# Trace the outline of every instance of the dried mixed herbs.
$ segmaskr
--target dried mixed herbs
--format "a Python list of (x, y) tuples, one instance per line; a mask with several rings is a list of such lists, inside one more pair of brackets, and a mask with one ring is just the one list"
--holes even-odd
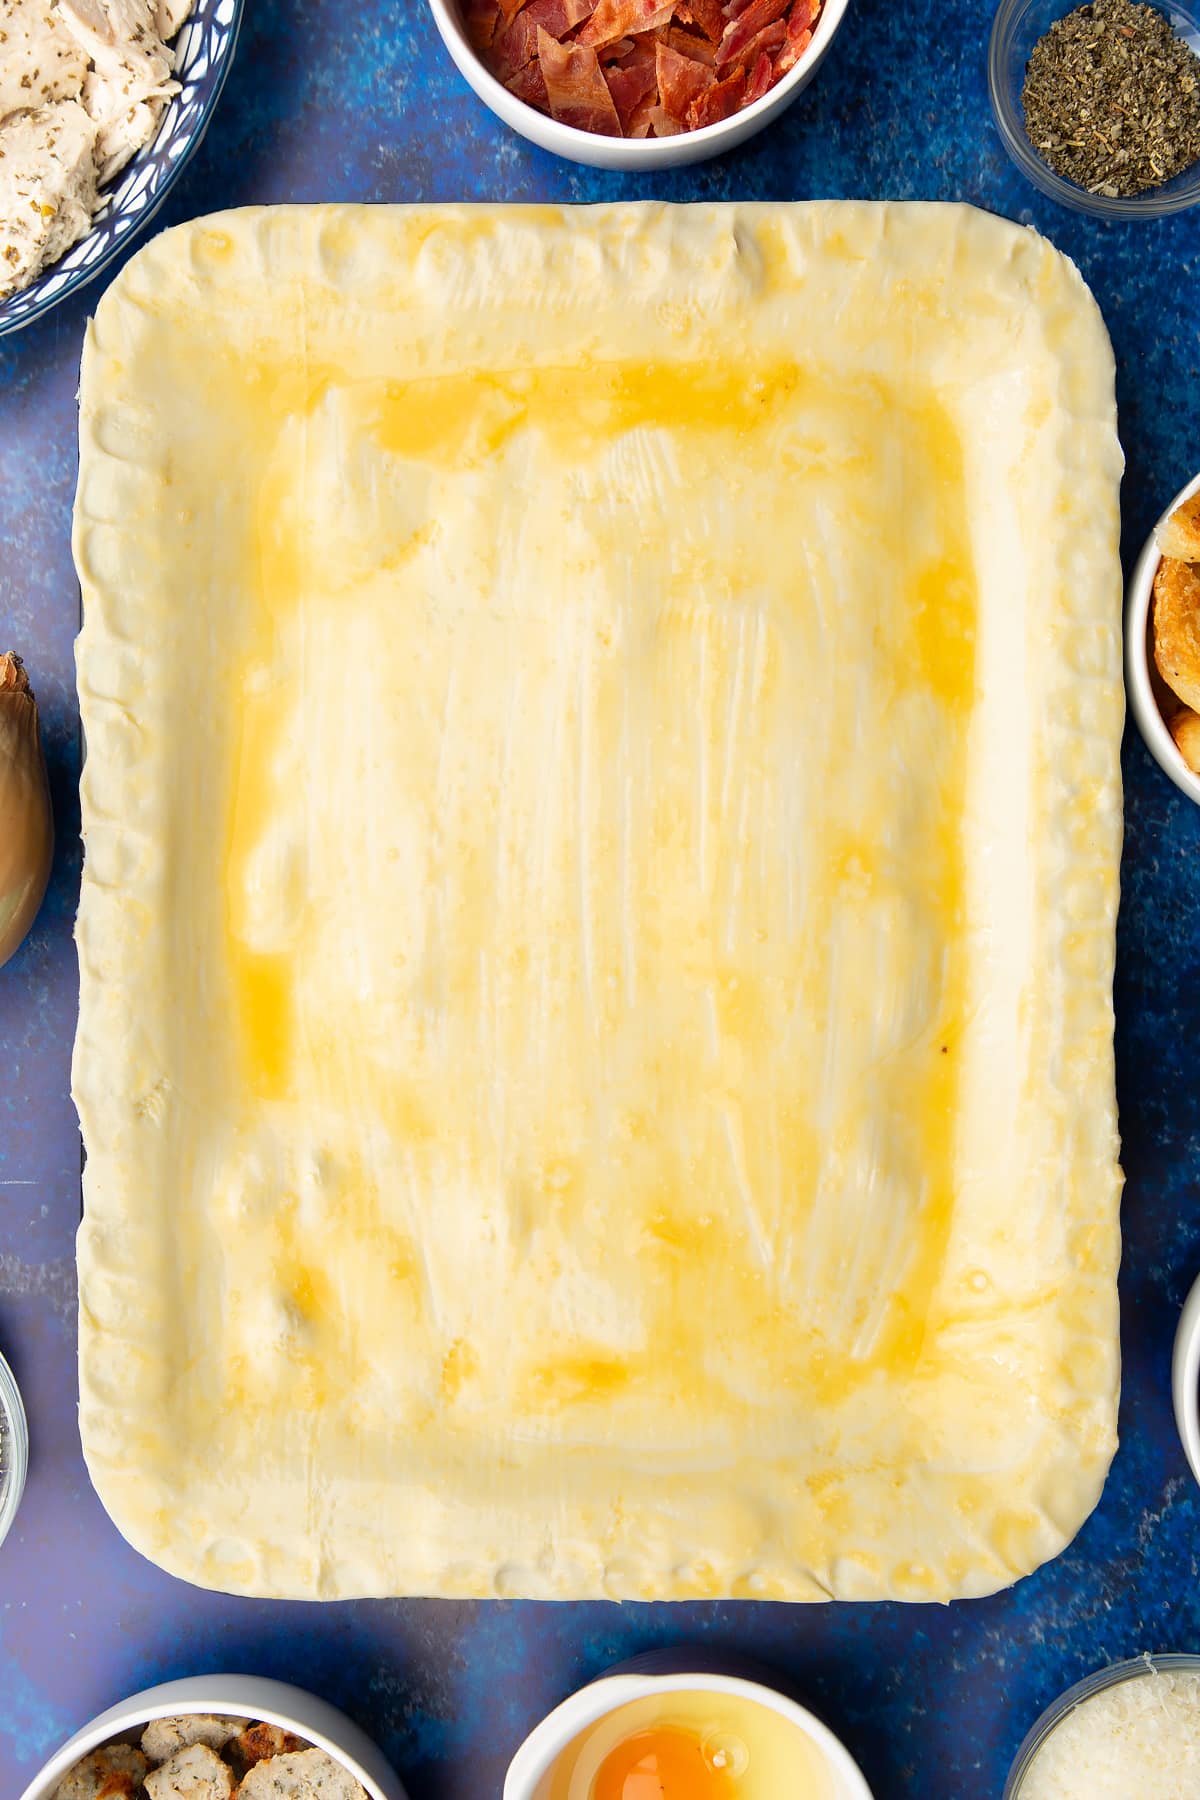
[(1200, 158), (1200, 60), (1157, 8), (1127, 0), (1094, 0), (1059, 19), (1032, 49), (1022, 96), (1026, 129), (1033, 147), (1058, 174), (1089, 192), (1110, 197), (1129, 197), (1163, 184)]

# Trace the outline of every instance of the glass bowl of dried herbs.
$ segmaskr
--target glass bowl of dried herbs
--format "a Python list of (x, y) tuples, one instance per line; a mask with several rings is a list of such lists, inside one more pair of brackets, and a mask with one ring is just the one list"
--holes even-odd
[(1003, 142), (1018, 167), (1042, 192), (1066, 207), (1108, 219), (1157, 218), (1200, 203), (1200, 0), (1163, 0), (1158, 4), (1140, 4), (1133, 0), (999, 0), (989, 50), (989, 83), (994, 116)]

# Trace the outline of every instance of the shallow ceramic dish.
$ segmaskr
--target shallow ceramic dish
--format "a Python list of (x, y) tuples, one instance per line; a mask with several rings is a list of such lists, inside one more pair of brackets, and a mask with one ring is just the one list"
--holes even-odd
[(1049, 1706), (1036, 1722), (1021, 1745), (1003, 1790), (1002, 1800), (1019, 1800), (1022, 1787), (1036, 1756), (1056, 1729), (1071, 1712), (1097, 1694), (1124, 1681), (1142, 1678), (1155, 1672), (1190, 1671), (1200, 1669), (1200, 1656), (1180, 1653), (1165, 1653), (1130, 1658), (1097, 1671), (1074, 1685)]
[(598, 135), (564, 125), (515, 97), (499, 80), (489, 73), (468, 40), (463, 27), (459, 0), (428, 0), (435, 22), (454, 62), (478, 97), (506, 124), (536, 145), (577, 163), (608, 169), (654, 170), (703, 161), (735, 147), (775, 120), (811, 81), (828, 53), (850, 0), (826, 0), (811, 42), (794, 67), (760, 100), (714, 125), (668, 138), (636, 140)]
[[(1200, 162), (1165, 184), (1135, 197), (1113, 198), (1092, 194), (1055, 173), (1034, 149), (1024, 128), (1021, 97), (1027, 63), (1032, 48), (1056, 20), (1075, 10), (1080, 0), (1001, 0), (996, 10), (989, 48), (989, 87), (994, 118), (1004, 145), (1018, 168), (1042, 192), (1065, 207), (1106, 219), (1152, 219), (1186, 209), (1200, 201)], [(1200, 54), (1200, 5), (1194, 0), (1167, 0), (1159, 9), (1166, 13), (1176, 32)]]
[(104, 192), (104, 202), (89, 232), (27, 288), (0, 302), (0, 337), (26, 326), (98, 276), (156, 214), (202, 140), (227, 78), (241, 25), (244, 0), (195, 0), (194, 11), (175, 39), (176, 72), (182, 90), (166, 105), (157, 134), (131, 161), (115, 183)]
[(371, 1800), (406, 1800), (405, 1790), (376, 1747), (348, 1717), (324, 1701), (290, 1684), (243, 1675), (212, 1675), (174, 1681), (140, 1692), (95, 1718), (64, 1745), (27, 1787), (21, 1800), (49, 1800), (64, 1775), (87, 1753), (113, 1740), (134, 1740), (151, 1720), (200, 1712), (260, 1720), (288, 1729), (329, 1754), (355, 1777)]
[[(1153, 531), (1142, 551), (1128, 585), (1125, 615), (1125, 674), (1129, 702), (1146, 745), (1163, 770), (1181, 791), (1200, 805), (1200, 777), (1189, 768), (1175, 744), (1161, 712), (1151, 679), (1150, 611), (1154, 579), (1161, 557)], [(1176, 495), (1157, 522), (1161, 524), (1179, 504), (1200, 489), (1199, 474)]]
[(659, 1652), (620, 1666), (572, 1695), (539, 1724), (517, 1752), (506, 1775), (502, 1800), (544, 1800), (549, 1779), (561, 1755), (583, 1731), (619, 1708), (637, 1700), (675, 1692), (698, 1692), (730, 1695), (757, 1704), (783, 1717), (804, 1733), (820, 1752), (831, 1779), (833, 1800), (871, 1800), (871, 1792), (852, 1757), (837, 1737), (813, 1714), (763, 1680), (748, 1674), (713, 1672), (740, 1666), (701, 1656), (683, 1657), (680, 1652)]

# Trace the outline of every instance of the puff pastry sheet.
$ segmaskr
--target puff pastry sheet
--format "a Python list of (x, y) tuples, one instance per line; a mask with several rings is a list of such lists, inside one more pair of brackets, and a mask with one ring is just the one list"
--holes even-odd
[(808, 204), (777, 207), (290, 209), (229, 213), (162, 234), (101, 301), (84, 353), (76, 551), (86, 610), (77, 663), (87, 741), (76, 1090), (88, 1154), (80, 1247), (82, 1436), (93, 1481), (121, 1531), (148, 1556), (191, 1581), (245, 1593), (944, 1599), (994, 1591), (1059, 1551), (1094, 1504), (1116, 1441), (1118, 1221), (1111, 990), (1120, 829), (1118, 479), (1111, 349), (1075, 269), (1035, 234), (962, 207)]

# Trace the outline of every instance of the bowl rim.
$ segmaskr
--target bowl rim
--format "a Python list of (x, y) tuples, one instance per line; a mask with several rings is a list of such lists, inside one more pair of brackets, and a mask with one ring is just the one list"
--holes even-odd
[(1200, 1670), (1200, 1654), (1181, 1652), (1144, 1652), (1137, 1656), (1120, 1660), (1094, 1671), (1067, 1689), (1045, 1708), (1023, 1740), (1008, 1774), (1001, 1800), (1019, 1800), (1020, 1790), (1035, 1757), (1053, 1732), (1067, 1715), (1100, 1692), (1129, 1680), (1156, 1673), (1180, 1670)]
[(1200, 1484), (1200, 1276), (1190, 1289), (1179, 1317), (1172, 1352), (1172, 1397), (1174, 1417), (1187, 1463), (1195, 1480)]
[(465, 36), (457, 0), (426, 0), (439, 33), (455, 65), (472, 90), (500, 121), (539, 147), (574, 162), (620, 170), (642, 171), (700, 161), (732, 148), (763, 129), (797, 97), (820, 69), (848, 10), (851, 0), (825, 0), (810, 44), (783, 78), (756, 102), (716, 124), (662, 139), (630, 139), (593, 133), (561, 123), (517, 98), (488, 70)]
[(0, 1353), (0, 1411), (6, 1415), (9, 1426), (9, 1442), (11, 1465), (0, 1496), (0, 1545), (4, 1541), (14, 1521), (21, 1502), (28, 1470), (29, 1440), (27, 1418), (21, 1394), (11, 1369), (5, 1358)]
[[(135, 1693), (96, 1716), (62, 1744), (27, 1785), (20, 1800), (50, 1800), (56, 1785), (78, 1760), (123, 1733), (162, 1718), (204, 1713), (255, 1718), (291, 1731), (330, 1756), (356, 1778), (370, 1800), (407, 1800), (400, 1778), (385, 1768), (383, 1756), (357, 1725), (332, 1704), (292, 1684), (249, 1674), (217, 1674), (172, 1680)], [(378, 1775), (390, 1774), (390, 1781), (379, 1778), (359, 1760), (364, 1750), (378, 1760)], [(332, 1733), (345, 1727), (357, 1747), (348, 1750)], [(303, 1716), (304, 1708), (313, 1708), (323, 1723), (314, 1724)]]
[(533, 1728), (517, 1751), (506, 1772), (502, 1800), (538, 1800), (538, 1789), (558, 1758), (579, 1733), (633, 1700), (675, 1692), (713, 1692), (748, 1699), (778, 1714), (802, 1730), (821, 1750), (838, 1782), (837, 1800), (872, 1800), (872, 1794), (853, 1756), (834, 1732), (804, 1706), (769, 1685), (747, 1677), (688, 1670), (655, 1674), (619, 1670), (604, 1674), (567, 1697)]
[(1151, 685), (1148, 634), (1153, 581), (1162, 555), (1157, 543), (1156, 532), (1179, 505), (1200, 490), (1200, 472), (1184, 485), (1161, 513), (1140, 554), (1128, 583), (1124, 627), (1125, 676), (1131, 708), (1146, 746), (1157, 763), (1180, 791), (1200, 805), (1200, 776), (1188, 768), (1174, 742), (1161, 713)]
[[(1200, 163), (1179, 174), (1194, 173), (1194, 187), (1169, 193), (1158, 187), (1138, 196), (1114, 197), (1092, 194), (1056, 173), (1033, 149), (1006, 79), (1005, 54), (1014, 29), (1041, 0), (999, 0), (993, 19), (988, 48), (988, 85), (993, 119), (1005, 147), (1016, 166), (1043, 194), (1069, 209), (1103, 219), (1155, 219), (1178, 213), (1200, 203)], [(1079, 4), (1079, 0), (1055, 0), (1058, 16), (1064, 16)]]
[[(0, 301), (0, 339), (25, 329), (46, 317), (57, 305), (78, 293), (108, 269), (116, 258), (130, 249), (158, 213), (204, 139), (228, 78), (237, 50), (245, 9), (245, 0), (227, 0), (232, 10), (222, 56), (209, 67), (210, 90), (201, 107), (193, 128), (128, 230), (111, 241), (107, 249), (94, 261), (68, 275), (54, 294), (37, 300), (39, 284), (53, 277), (62, 259), (50, 264), (29, 286)], [(129, 162), (128, 170), (136, 170), (140, 159), (153, 150), (180, 95), (175, 95), (167, 102), (153, 137)], [(26, 301), (33, 295), (33, 305), (16, 317), (5, 317), (8, 301)], [(95, 219), (78, 243), (85, 243), (98, 223)], [(180, 29), (186, 30), (196, 15), (192, 13)]]

